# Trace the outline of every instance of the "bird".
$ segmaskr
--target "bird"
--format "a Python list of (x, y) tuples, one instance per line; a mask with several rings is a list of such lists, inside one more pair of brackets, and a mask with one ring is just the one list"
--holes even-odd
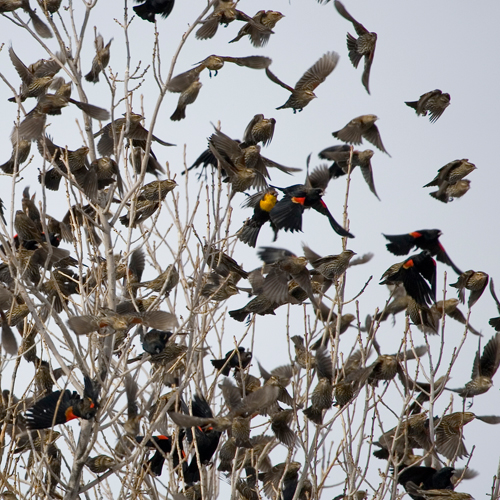
[(213, 54), (198, 63), (196, 67), (175, 76), (170, 79), (167, 85), (168, 92), (180, 93), (186, 91), (194, 82), (198, 80), (201, 73), (204, 69), (208, 69), (210, 78), (213, 70), (215, 77), (219, 70), (223, 68), (225, 62), (235, 63), (239, 66), (254, 69), (266, 69), (272, 62), (271, 58), (263, 56), (248, 56), (244, 57), (222, 56)]
[(85, 464), (92, 472), (96, 474), (100, 474), (105, 472), (113, 467), (117, 465), (117, 462), (112, 458), (106, 455), (98, 455), (94, 457), (89, 457), (85, 463)]
[[(318, 155), (321, 159), (332, 160), (333, 164), (328, 169), (328, 180), (335, 179), (348, 173), (350, 161), (352, 171), (356, 166), (360, 167), (363, 177), (371, 192), (380, 200), (375, 188), (371, 159), (374, 154), (373, 150), (360, 151), (353, 149), (351, 159), (351, 146), (345, 144), (327, 148), (321, 151)], [(314, 177), (314, 171), (308, 176), (313, 187), (321, 187), (321, 185), (317, 186)]]
[(110, 48), (113, 38), (104, 46), (104, 40), (101, 34), (97, 34), (95, 41), (96, 54), (92, 62), (91, 69), (89, 73), (85, 75), (85, 79), (89, 82), (95, 83), (99, 82), (99, 73), (105, 69), (109, 63), (110, 57)]
[(395, 264), (385, 271), (381, 278), (380, 284), (397, 283), (402, 283), (408, 295), (416, 301), (419, 305), (426, 306), (436, 301), (436, 265), (429, 252), (425, 250), (419, 254), (411, 256), (403, 262)]
[(252, 217), (246, 219), (243, 225), (237, 233), (239, 240), (247, 244), (251, 247), (255, 248), (258, 236), (263, 225), (269, 222), (274, 232), (274, 242), (277, 237), (278, 229), (271, 220), (270, 213), (278, 201), (278, 192), (273, 188), (269, 188), (263, 191), (260, 191), (248, 197), (245, 201), (242, 206), (246, 207), (250, 207), (254, 209)]
[(467, 326), (468, 331), (475, 335), (482, 336), (482, 334), (470, 325), (467, 320), (465, 316), (458, 307), (460, 302), (457, 298), (452, 298), (441, 301), (436, 302), (431, 308), (431, 313), (435, 313), (441, 317), (445, 314), (450, 317), (454, 319), (460, 323)]
[[(499, 315), (500, 313), (500, 302), (495, 292), (493, 279), (491, 279), (489, 289), (490, 287), (490, 292), (496, 304)], [(489, 323), (496, 331), (500, 331), (500, 317), (490, 318)]]
[[(114, 136), (116, 140), (120, 139), (122, 134), (125, 139), (131, 139), (135, 142), (133, 146), (141, 147), (144, 151), (146, 148), (146, 142), (149, 132), (142, 126), (141, 122), (143, 119), (142, 115), (134, 113), (124, 114), (125, 118), (120, 118), (110, 123), (94, 134), (95, 138), (101, 136), (97, 146), (99, 153), (103, 156), (110, 156), (114, 154)], [(164, 141), (152, 134), (152, 140), (164, 146), (175, 146), (172, 144)]]
[(283, 82), (266, 67), (266, 74), (270, 80), (289, 91), (291, 94), (288, 100), (281, 106), (275, 109), (292, 108), (294, 113), (302, 111), (304, 107), (308, 105), (316, 96), (314, 91), (333, 71), (338, 63), (339, 57), (338, 53), (332, 51), (324, 54), (314, 65), (310, 67), (298, 81), (293, 88)]
[(473, 500), (473, 498), (470, 494), (462, 492), (457, 492), (452, 490), (446, 489), (432, 489), (426, 490), (421, 488), (417, 485), (411, 481), (407, 481), (405, 488), (412, 498), (422, 498), (425, 500)]
[(437, 261), (442, 262), (452, 267), (455, 272), (460, 275), (462, 272), (451, 260), (439, 240), (442, 235), (441, 231), (437, 229), (423, 229), (400, 235), (383, 235), (390, 243), (386, 244), (387, 249), (392, 253), (396, 255), (405, 255), (409, 253), (414, 246), (423, 250), (427, 250), (433, 256), (435, 256)]
[(435, 123), (441, 116), (445, 110), (450, 105), (451, 99), (450, 94), (441, 92), (441, 90), (438, 89), (430, 91), (421, 95), (418, 101), (405, 102), (406, 105), (414, 109), (419, 116), (426, 116), (429, 112), (429, 119), (431, 123)]
[(352, 17), (339, 0), (335, 0), (334, 4), (339, 14), (347, 20), (351, 22), (358, 36), (357, 39), (349, 33), (347, 35), (347, 46), (349, 53), (349, 58), (356, 69), (364, 55), (364, 69), (362, 77), (362, 83), (369, 95), (370, 94), (369, 83), (370, 72), (373, 61), (377, 38), (377, 34), (373, 32), (369, 32), (362, 24), (358, 22)]
[(29, 0), (3, 0), (0, 4), (0, 13), (11, 12), (21, 8), (28, 14), (35, 30), (38, 35), (42, 38), (52, 38), (53, 36), (51, 31), (48, 27), (38, 16), (35, 11), (31, 8), (29, 4)]
[(379, 118), (375, 115), (369, 114), (367, 115), (362, 115), (353, 119), (342, 129), (332, 133), (333, 136), (347, 143), (357, 145), (361, 144), (363, 138), (388, 155), (391, 156), (384, 147), (378, 128), (375, 123)]
[(245, 369), (250, 363), (252, 359), (252, 353), (244, 348), (240, 346), (236, 350), (232, 350), (227, 352), (224, 358), (220, 359), (212, 359), (211, 362), (214, 367), (221, 372), (221, 375), (228, 376), (232, 368)]
[(193, 104), (197, 98), (203, 84), (198, 80), (196, 80), (192, 83), (191, 83), (187, 89), (183, 91), (179, 97), (177, 107), (173, 113), (170, 118), (173, 121), (180, 121), (186, 117), (186, 108), (189, 104)]
[(274, 118), (266, 119), (263, 114), (256, 114), (247, 126), (243, 135), (243, 140), (239, 147), (244, 148), (252, 145), (256, 145), (260, 142), (265, 146), (271, 143), (274, 133), (276, 121)]
[(217, 32), (219, 24), (227, 26), (232, 22), (236, 20), (245, 22), (251, 25), (253, 29), (264, 33), (271, 34), (272, 30), (268, 28), (259, 22), (253, 19), (246, 14), (236, 8), (237, 2), (230, 0), (216, 0), (213, 6), (213, 12), (203, 20), (201, 21), (202, 25), (196, 32), (195, 37), (202, 40), (213, 38)]
[(242, 322), (251, 314), (266, 315), (275, 315), (274, 311), (281, 305), (262, 292), (246, 304), (243, 308), (236, 310), (232, 310), (228, 312), (229, 316), (237, 321)]
[(422, 187), (438, 186), (438, 191), (431, 193), (432, 196), (442, 201), (448, 197), (446, 193), (449, 187), (455, 185), (477, 168), (476, 166), (467, 159), (463, 159), (459, 160), (455, 160), (447, 164), (439, 169), (437, 174), (434, 179)]
[[(432, 467), (413, 466), (403, 469), (399, 474), (397, 480), (406, 490), (406, 484), (410, 481), (419, 486), (420, 489), (425, 490), (454, 490), (454, 486), (451, 480), (455, 472), (455, 469), (451, 467), (444, 467), (438, 470)], [(415, 500), (422, 500), (422, 497), (411, 494), (409, 495)]]
[(135, 2), (142, 4), (133, 7), (134, 12), (141, 18), (152, 23), (156, 23), (156, 15), (160, 15), (161, 17), (165, 19), (169, 16), (173, 9), (176, 0), (135, 0)]
[(470, 270), (460, 274), (457, 282), (449, 285), (458, 289), (458, 296), (461, 303), (465, 303), (465, 289), (470, 290), (470, 293), (468, 303), (468, 307), (471, 308), (479, 299), (483, 293), (489, 281), (489, 275), (485, 272)]
[(337, 234), (343, 237), (355, 237), (351, 233), (338, 224), (331, 214), (322, 198), (323, 194), (323, 190), (319, 188), (309, 188), (302, 184), (298, 184), (284, 188), (274, 187), (286, 194), (282, 199), (278, 201), (270, 213), (270, 218), (277, 228), (292, 232), (302, 231), (302, 214), (306, 208), (312, 208), (328, 218), (331, 226)]
[(76, 418), (80, 418), (85, 420), (89, 420), (95, 416), (99, 406), (98, 401), (98, 391), (89, 377), (85, 375), (84, 380), (84, 392), (83, 399), (77, 392), (66, 390), (53, 392), (38, 401), (26, 411), (25, 416), (28, 429), (45, 429), (50, 428), (54, 425), (62, 424)]
[(12, 146), (12, 153), (10, 159), (6, 162), (4, 164), (0, 165), (0, 169), (6, 174), (13, 174), (15, 170), (19, 171), (21, 165), (26, 162), (29, 157), (31, 149), (31, 141), (30, 141), (21, 138), (18, 142), (16, 139)]
[(151, 474), (155, 476), (161, 476), (166, 454), (171, 452), (172, 448), (172, 437), (170, 436), (160, 434), (152, 436), (149, 440), (145, 441), (144, 436), (136, 436), (135, 439), (140, 444), (144, 443), (145, 447), (154, 449), (156, 450), (152, 458), (148, 460), (147, 464), (145, 464), (145, 468), (150, 470)]
[(248, 35), (251, 43), (254, 47), (264, 47), (269, 41), (270, 37), (273, 32), (271, 30), (274, 28), (278, 21), (285, 17), (281, 12), (269, 10), (259, 10), (251, 19), (256, 23), (262, 25), (270, 31), (264, 31), (260, 27), (255, 27), (254, 23), (247, 22), (239, 31), (236, 37), (228, 42), (233, 43), (238, 41), (245, 36)]
[(488, 342), (484, 348), (482, 355), (479, 348), (474, 359), (471, 380), (465, 384), (464, 388), (456, 389), (448, 389), (457, 393), (465, 399), (486, 393), (493, 385), (492, 380), (500, 364), (500, 332), (497, 332)]
[(453, 184), (446, 185), (444, 189), (436, 191), (429, 193), (429, 195), (442, 202), (447, 203), (452, 201), (456, 198), (460, 198), (466, 194), (469, 190), (471, 185), (471, 181), (467, 179), (462, 179)]

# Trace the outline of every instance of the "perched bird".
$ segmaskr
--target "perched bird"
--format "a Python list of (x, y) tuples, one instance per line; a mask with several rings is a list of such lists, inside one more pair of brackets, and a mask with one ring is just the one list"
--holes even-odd
[(304, 344), (304, 338), (299, 335), (295, 335), (290, 338), (294, 344), (295, 355), (295, 361), (302, 369), (314, 368), (316, 363), (315, 356), (308, 350)]
[(0, 169), (6, 174), (13, 174), (16, 170), (16, 168), (18, 172), (22, 163), (26, 162), (29, 156), (31, 148), (31, 141), (30, 141), (21, 138), (18, 142), (17, 139), (13, 144), (11, 157), (5, 164), (0, 165)]
[(230, 297), (239, 293), (239, 291), (235, 284), (234, 278), (231, 274), (225, 277), (215, 272), (211, 272), (204, 275), (203, 285), (200, 294), (210, 300), (218, 302), (226, 300)]
[(25, 417), (28, 429), (43, 429), (50, 428), (54, 425), (65, 423), (73, 419), (78, 418), (89, 420), (95, 416), (98, 408), (98, 392), (89, 376), (84, 376), (84, 394), (83, 398), (76, 392), (72, 392), (68, 390), (62, 391), (56, 391), (39, 400), (31, 407), (26, 412)]
[(187, 89), (183, 91), (179, 97), (178, 103), (176, 109), (170, 118), (173, 121), (180, 121), (186, 117), (186, 109), (187, 105), (194, 103), (197, 98), (201, 88), (202, 84), (199, 80), (195, 80)]
[(221, 371), (221, 374), (225, 376), (229, 376), (231, 368), (245, 369), (250, 363), (252, 359), (252, 353), (244, 348), (240, 346), (236, 350), (232, 350), (227, 352), (224, 358), (220, 359), (212, 359), (211, 362), (216, 369)]
[(141, 3), (141, 5), (138, 5), (132, 8), (138, 16), (144, 20), (148, 21), (153, 23), (156, 22), (156, 15), (161, 15), (162, 18), (166, 19), (170, 14), (175, 4), (175, 0), (135, 0), (136, 3)]
[(248, 274), (234, 259), (224, 252), (218, 249), (214, 245), (205, 244), (203, 248), (203, 256), (210, 268), (223, 277), (229, 277), (230, 275), (235, 283), (238, 281), (237, 277), (244, 279), (248, 279)]
[(376, 46), (377, 38), (377, 34), (373, 32), (369, 32), (362, 24), (358, 22), (352, 17), (339, 0), (335, 0), (334, 4), (339, 14), (347, 20), (351, 22), (358, 36), (357, 39), (349, 33), (347, 35), (347, 46), (349, 53), (349, 58), (356, 69), (364, 55), (364, 69), (362, 77), (362, 83), (369, 95), (370, 94), (369, 85), (369, 80), (370, 72)]
[(436, 265), (429, 252), (425, 250), (419, 254), (414, 255), (402, 262), (393, 265), (382, 275), (380, 284), (397, 283), (402, 283), (408, 295), (414, 299), (419, 304), (425, 306), (436, 301)]
[(213, 72), (215, 77), (219, 70), (223, 68), (225, 62), (230, 62), (242, 67), (247, 67), (253, 69), (265, 69), (273, 62), (269, 57), (261, 56), (256, 56), (236, 57), (228, 56), (210, 55), (202, 61), (195, 67), (170, 79), (167, 85), (167, 90), (171, 92), (178, 93), (186, 91), (193, 83), (199, 79), (199, 75), (204, 69), (208, 69), (210, 77)]
[(277, 238), (278, 229), (271, 220), (270, 215), (271, 211), (277, 203), (278, 193), (275, 188), (269, 188), (263, 191), (260, 191), (248, 197), (242, 206), (246, 207), (250, 207), (254, 209), (252, 217), (246, 219), (243, 225), (237, 234), (239, 239), (254, 249), (256, 245), (258, 236), (263, 225), (269, 222), (274, 232), (274, 242)]
[(302, 231), (302, 214), (306, 208), (312, 208), (328, 218), (331, 226), (337, 234), (343, 237), (354, 237), (351, 233), (338, 224), (329, 211), (325, 203), (322, 199), (323, 194), (323, 190), (319, 188), (309, 188), (303, 184), (298, 184), (284, 188), (276, 188), (283, 192), (285, 195), (273, 208), (270, 213), (270, 218), (277, 228), (292, 232), (298, 231)]
[[(115, 145), (114, 140), (120, 140), (122, 133), (125, 139), (131, 139), (135, 141), (134, 146), (141, 147), (144, 151), (146, 148), (146, 142), (149, 132), (142, 126), (141, 122), (143, 118), (142, 116), (131, 112), (128, 116), (124, 114), (125, 118), (120, 118), (110, 123), (94, 134), (94, 137), (101, 137), (97, 146), (99, 153), (103, 156), (110, 156), (114, 154)], [(175, 146), (162, 140), (152, 134), (152, 140), (164, 146)]]
[(446, 193), (449, 187), (458, 183), (465, 177), (477, 168), (474, 164), (470, 163), (467, 158), (450, 162), (438, 170), (438, 173), (432, 181), (423, 186), (424, 187), (438, 186), (438, 191), (431, 193), (432, 196), (443, 201), (443, 199), (448, 199)]
[(120, 217), (119, 219), (122, 224), (126, 226), (136, 227), (136, 225), (151, 217), (160, 207), (161, 203), (165, 200), (167, 194), (175, 188), (177, 184), (174, 180), (166, 179), (161, 181), (154, 181), (143, 186), (137, 195), (134, 212), (129, 211), (129, 213)]
[(170, 293), (177, 285), (179, 281), (179, 274), (177, 269), (175, 265), (169, 264), (165, 270), (152, 280), (144, 282), (139, 283), (136, 287), (144, 287), (157, 293), (162, 293), (166, 297), (168, 297)]
[(450, 94), (441, 92), (441, 90), (437, 89), (421, 95), (418, 101), (405, 102), (406, 105), (414, 109), (417, 115), (426, 116), (429, 112), (429, 119), (431, 123), (436, 122), (441, 116), (445, 110), (450, 104), (451, 99)]
[(482, 356), (479, 348), (476, 354), (472, 370), (471, 381), (467, 382), (463, 388), (457, 389), (448, 389), (458, 393), (462, 398), (468, 398), (483, 394), (489, 390), (493, 385), (493, 378), (500, 364), (500, 332), (497, 332), (488, 342), (484, 348)]
[(85, 75), (85, 79), (89, 82), (96, 83), (99, 81), (99, 73), (105, 69), (109, 63), (110, 57), (110, 46), (113, 40), (113, 37), (105, 46), (102, 35), (98, 34), (96, 37), (95, 42), (96, 54), (92, 62), (91, 69), (89, 73)]
[(113, 467), (117, 465), (117, 462), (112, 458), (106, 455), (98, 455), (94, 457), (89, 457), (85, 463), (85, 464), (93, 473), (100, 474), (105, 472)]
[(323, 421), (323, 410), (327, 410), (333, 405), (333, 366), (331, 356), (326, 347), (322, 346), (316, 352), (316, 363), (315, 363), (318, 379), (318, 383), (312, 393), (311, 398), (311, 406), (303, 411), (305, 416), (317, 425), (322, 425)]
[(275, 109), (292, 108), (294, 113), (300, 111), (316, 97), (314, 91), (333, 71), (338, 63), (339, 55), (334, 51), (325, 53), (313, 66), (310, 67), (298, 81), (293, 88), (283, 82), (266, 67), (266, 73), (270, 80), (289, 91), (291, 94), (285, 104)]
[(448, 184), (444, 189), (429, 193), (433, 197), (444, 203), (447, 203), (454, 200), (455, 198), (459, 198), (465, 195), (470, 189), (471, 181), (466, 179), (458, 180), (455, 184)]
[(439, 242), (439, 238), (442, 234), (441, 230), (434, 229), (430, 230), (426, 229), (416, 231), (401, 235), (390, 235), (382, 234), (386, 239), (390, 241), (386, 246), (389, 251), (396, 255), (407, 255), (413, 247), (426, 250), (440, 262), (442, 262), (452, 267), (455, 272), (460, 275), (463, 272), (452, 262), (441, 243)]
[(237, 2), (230, 0), (215, 0), (213, 12), (207, 17), (201, 21), (202, 25), (196, 32), (195, 37), (202, 40), (213, 38), (217, 31), (219, 24), (227, 26), (232, 22), (236, 20), (245, 22), (251, 25), (254, 30), (269, 34), (273, 33), (271, 29), (256, 21), (243, 12), (236, 9)]
[(467, 272), (461, 273), (456, 283), (449, 285), (458, 289), (458, 295), (460, 302), (465, 303), (465, 289), (470, 290), (470, 293), (468, 303), (468, 307), (471, 308), (479, 299), (483, 293), (489, 281), (489, 275), (483, 272), (479, 271), (468, 270)]
[(243, 148), (253, 145), (257, 145), (260, 141), (265, 146), (270, 144), (273, 138), (276, 121), (274, 118), (266, 119), (263, 114), (256, 114), (246, 127), (243, 137), (243, 141), (239, 146)]
[(361, 144), (363, 138), (374, 145), (380, 150), (390, 156), (384, 146), (378, 129), (375, 123), (379, 118), (375, 115), (367, 114), (369, 115), (362, 115), (353, 119), (342, 129), (332, 133), (333, 136), (347, 143), (357, 145)]
[(236, 42), (248, 34), (251, 44), (255, 47), (264, 47), (268, 42), (272, 33), (272, 30), (280, 19), (285, 17), (281, 12), (268, 10), (269, 11), (259, 10), (251, 19), (256, 23), (262, 25), (270, 31), (261, 30), (260, 26), (257, 27), (252, 23), (247, 22), (239, 31), (236, 37), (228, 42), (231, 43)]
[[(351, 160), (351, 170), (358, 166), (360, 167), (364, 179), (372, 193), (380, 200), (375, 188), (371, 159), (375, 153), (371, 150), (359, 151), (353, 149), (351, 158), (351, 146), (346, 145), (333, 146), (325, 149), (318, 154), (320, 158), (333, 161), (333, 163), (328, 169), (328, 179), (335, 179), (348, 173), (349, 169), (349, 161)], [(312, 187), (322, 187), (315, 185), (314, 170), (309, 176)]]

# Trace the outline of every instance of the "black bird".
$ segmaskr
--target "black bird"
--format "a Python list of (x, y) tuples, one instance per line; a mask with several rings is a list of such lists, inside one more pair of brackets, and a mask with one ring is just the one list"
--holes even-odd
[[(134, 7), (133, 9), (138, 16), (144, 20), (148, 21), (152, 23), (156, 22), (155, 15), (161, 15), (162, 18), (167, 18), (171, 13), (175, 3), (175, 0), (147, 0), (140, 5)], [(142, 0), (134, 0), (138, 3), (142, 3)]]

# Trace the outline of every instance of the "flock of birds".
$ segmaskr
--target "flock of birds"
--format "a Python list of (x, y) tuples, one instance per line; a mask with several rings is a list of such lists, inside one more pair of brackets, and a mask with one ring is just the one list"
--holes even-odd
[[(112, 220), (132, 229), (155, 216), (178, 183), (160, 177), (166, 173), (147, 140), (166, 147), (174, 146), (145, 130), (142, 115), (129, 113), (105, 125), (94, 135), (100, 157), (90, 162), (88, 146), (72, 151), (57, 145), (45, 132), (48, 116), (57, 116), (71, 103), (88, 117), (102, 122), (111, 119), (108, 110), (71, 98), (71, 84), (56, 75), (71, 58), (66, 52), (26, 66), (10, 46), (8, 56), (21, 79), (20, 89), (10, 100), (21, 106), (29, 98), (37, 103), (12, 130), (12, 155), (0, 168), (5, 174), (16, 175), (30, 156), (33, 141), (50, 168), (39, 173), (41, 187), (57, 191), (63, 179), (83, 193), (90, 203), (73, 205), (62, 220), (41, 213), (27, 187), (23, 193), (22, 206), (13, 219), (16, 236), (12, 242), (2, 238), (0, 309), (3, 348), (10, 355), (20, 354), (37, 369), (33, 396), (19, 399), (5, 390), (0, 401), (1, 415), (15, 445), (15, 453), (47, 454), (43, 489), (51, 498), (59, 497), (62, 454), (55, 443), (61, 434), (52, 428), (75, 419), (94, 421), (111, 411), (101, 392), (107, 373), (84, 374), (83, 393), (53, 389), (55, 382), (73, 369), (65, 366), (55, 370), (36, 353), (41, 322), (28, 320), (34, 312), (33, 299), (40, 301), (36, 316), (44, 321), (52, 314), (67, 313), (69, 329), (78, 336), (113, 336), (113, 353), (126, 358), (131, 329), (138, 329), (144, 352), (126, 363), (151, 363), (153, 370), (172, 391), (147, 405), (141, 405), (135, 372), (124, 375), (128, 414), (113, 454), (88, 457), (84, 462), (92, 473), (109, 475), (120, 468), (139, 449), (151, 449), (153, 455), (144, 465), (144, 470), (159, 477), (166, 459), (185, 486), (174, 498), (202, 499), (202, 472), (213, 462), (218, 449), (218, 470), (229, 477), (235, 473), (235, 488), (244, 500), (260, 499), (259, 484), (265, 497), (285, 500), (318, 498), (316, 486), (297, 461), (272, 465), (268, 453), (279, 444), (291, 450), (297, 445), (297, 412), (301, 411), (310, 422), (321, 427), (332, 406), (341, 411), (356, 400), (362, 389), (398, 379), (405, 393), (412, 396), (404, 419), (375, 442), (375, 457), (389, 461), (394, 480), (415, 500), (442, 498), (465, 500), (472, 496), (454, 491), (457, 479), (471, 477), (473, 472), (441, 465), (469, 456), (463, 440), (463, 426), (475, 419), (490, 424), (500, 424), (500, 417), (477, 415), (467, 410), (432, 418), (424, 406), (449, 389), (465, 400), (487, 393), (500, 364), (500, 317), (489, 320), (495, 332), (475, 358), (470, 381), (459, 389), (447, 387), (449, 373), (432, 383), (412, 380), (405, 363), (427, 355), (427, 345), (390, 355), (382, 353), (374, 335), (382, 322), (403, 311), (426, 334), (437, 334), (445, 314), (464, 325), (469, 333), (480, 335), (460, 309), (468, 290), (468, 309), (474, 306), (488, 285), (500, 312), (493, 282), (485, 272), (458, 269), (440, 243), (441, 230), (425, 229), (398, 235), (386, 235), (388, 252), (405, 257), (416, 247), (420, 251), (391, 266), (380, 279), (391, 289), (391, 298), (376, 316), (367, 318), (365, 329), (371, 348), (353, 352), (338, 369), (334, 364), (328, 342), (351, 327), (354, 315), (337, 315), (321, 300), (332, 284), (340, 294), (343, 275), (350, 266), (367, 264), (372, 254), (358, 256), (347, 248), (341, 254), (321, 256), (304, 244), (302, 257), (282, 248), (260, 247), (261, 268), (246, 272), (232, 257), (210, 242), (201, 246), (200, 269), (211, 269), (192, 279), (193, 294), (206, 305), (225, 301), (242, 290), (254, 297), (242, 308), (228, 311), (235, 321), (254, 321), (256, 315), (270, 315), (283, 305), (300, 305), (309, 300), (316, 316), (325, 326), (319, 340), (294, 335), (295, 362), (268, 371), (259, 364), (260, 377), (249, 373), (253, 353), (241, 346), (210, 362), (223, 379), (219, 385), (228, 411), (215, 416), (206, 396), (196, 391), (188, 405), (181, 392), (187, 386), (184, 370), (193, 356), (186, 344), (176, 315), (156, 308), (180, 283), (178, 263), (171, 264), (153, 280), (142, 281), (147, 259), (140, 247), (124, 259), (117, 255), (110, 278), (106, 261), (95, 258), (85, 275), (77, 273), (78, 261), (59, 244), (74, 242), (82, 228), (93, 246), (102, 244), (99, 233), (101, 209), (119, 203), (117, 214), (106, 214)], [(285, 166), (261, 155), (261, 149), (272, 141), (276, 120), (257, 113), (246, 128), (241, 142), (216, 129), (208, 140), (208, 147), (190, 168), (214, 168), (231, 187), (229, 199), (252, 188), (258, 191), (246, 198), (245, 206), (253, 210), (236, 234), (239, 241), (255, 248), (262, 227), (269, 223), (277, 239), (279, 231), (301, 232), (303, 211), (310, 208), (327, 218), (332, 229), (346, 240), (355, 236), (335, 219), (322, 198), (329, 182), (359, 167), (370, 190), (378, 199), (371, 163), (374, 151), (354, 149), (365, 140), (387, 155), (374, 115), (358, 116), (332, 135), (343, 143), (323, 150), (318, 156), (332, 163), (307, 172), (304, 182), (280, 188), (269, 184), (271, 167), (291, 175), (301, 170)], [(205, 69), (216, 74), (226, 62), (265, 72), (270, 80), (290, 92), (287, 101), (279, 107), (301, 112), (315, 97), (314, 91), (334, 71), (340, 55), (328, 51), (304, 73), (292, 88), (270, 71), (271, 59), (264, 56), (232, 57), (212, 55), (169, 81), (166, 90), (181, 94), (171, 121), (185, 119), (187, 106), (194, 103), (201, 89), (200, 75)], [(232, 43), (247, 36), (254, 47), (265, 47), (283, 14), (275, 11), (258, 11), (252, 18), (238, 9), (232, 0), (217, 0), (195, 35), (201, 41), (215, 36), (219, 27), (238, 20), (244, 23)], [(356, 69), (363, 59), (362, 84), (368, 93), (377, 36), (355, 20), (339, 0), (333, 2), (339, 14), (352, 24), (357, 36), (347, 33), (348, 58)], [(464, 158), (445, 164), (425, 187), (437, 187), (430, 195), (445, 203), (466, 193), (471, 182), (464, 178), (477, 167)], [(113, 310), (103, 306), (93, 315), (74, 315), (70, 295), (93, 296), (112, 277), (123, 282), (124, 295)], [(434, 89), (406, 105), (435, 123), (450, 104), (450, 95)], [(127, 191), (116, 159), (125, 142), (133, 171), (151, 173), (157, 179), (139, 187), (128, 200), (121, 200)], [(458, 299), (436, 300), (436, 260), (454, 269)], [(24, 10), (40, 38), (53, 35), (26, 0), (0, 0), (0, 14)], [(96, 84), (109, 63), (112, 39), (106, 44), (99, 33), (95, 38), (95, 57), (85, 79)], [(155, 16), (169, 17), (175, 0), (147, 0), (133, 9), (144, 20), (156, 22)], [(287, 389), (301, 369), (318, 380), (308, 399)], [(253, 417), (267, 418), (272, 435), (251, 433)], [(43, 14), (50, 16), (59, 10), (62, 0), (38, 0)], [(141, 421), (147, 417), (161, 433), (141, 433)], [(370, 493), (360, 489), (336, 497), (365, 499)], [(5, 484), (4, 498), (17, 497), (16, 485)], [(17, 327), (23, 339), (19, 348), (13, 329)], [(378, 353), (375, 362), (367, 363), (372, 348)], [(21, 280), (30, 294), (18, 292)], [(241, 288), (240, 280), (248, 280), (251, 288)]]

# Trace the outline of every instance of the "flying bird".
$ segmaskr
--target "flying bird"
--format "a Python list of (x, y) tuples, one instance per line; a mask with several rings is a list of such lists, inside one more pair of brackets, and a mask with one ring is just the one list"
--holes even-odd
[(415, 110), (417, 115), (426, 117), (429, 112), (429, 119), (431, 123), (436, 122), (441, 116), (445, 110), (450, 104), (451, 99), (449, 93), (443, 93), (441, 90), (437, 89), (421, 95), (418, 101), (405, 102), (405, 104)]

